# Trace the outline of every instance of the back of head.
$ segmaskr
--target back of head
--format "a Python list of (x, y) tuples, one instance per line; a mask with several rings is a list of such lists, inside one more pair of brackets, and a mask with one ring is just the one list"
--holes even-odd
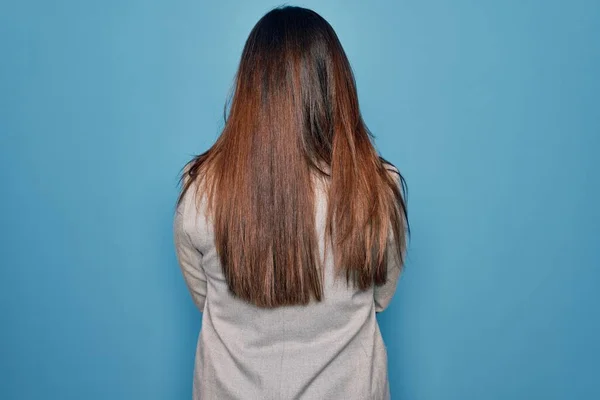
[(312, 298), (319, 302), (323, 296), (322, 262), (319, 258), (314, 208), (314, 173), (329, 178), (326, 239), (331, 239), (337, 271), (345, 275), (347, 282), (363, 290), (385, 282), (389, 238), (393, 237), (398, 257), (402, 258), (405, 246), (406, 208), (401, 191), (403, 180), (396, 169), (379, 156), (360, 114), (355, 81), (349, 62), (337, 36), (330, 24), (315, 12), (304, 8), (287, 6), (274, 9), (263, 16), (253, 28), (244, 46), (225, 126), (221, 135), (210, 149), (196, 157), (186, 168), (181, 199), (191, 186), (208, 197), (208, 212), (213, 218), (216, 246), (230, 290), (234, 294), (258, 306), (267, 307), (308, 303)]

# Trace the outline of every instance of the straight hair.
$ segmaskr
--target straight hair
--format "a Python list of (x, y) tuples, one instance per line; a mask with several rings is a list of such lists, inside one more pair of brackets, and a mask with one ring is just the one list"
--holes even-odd
[[(365, 290), (386, 282), (389, 253), (396, 257), (399, 266), (403, 267), (408, 229), (405, 181), (396, 167), (379, 155), (360, 113), (355, 81), (350, 64), (338, 38), (330, 24), (314, 11), (300, 7), (287, 6), (276, 8), (264, 15), (253, 28), (244, 46), (222, 132), (211, 148), (192, 159), (184, 169), (179, 203), (192, 185), (197, 194), (207, 198), (207, 212), (213, 219), (216, 248), (230, 292), (236, 296), (259, 307), (271, 308), (323, 300), (323, 262), (318, 255), (318, 240), (315, 217), (315, 177), (327, 184), (327, 214), (325, 226), (325, 246), (332, 245), (336, 276), (345, 276), (346, 284)], [(395, 250), (387, 253), (390, 245)]]

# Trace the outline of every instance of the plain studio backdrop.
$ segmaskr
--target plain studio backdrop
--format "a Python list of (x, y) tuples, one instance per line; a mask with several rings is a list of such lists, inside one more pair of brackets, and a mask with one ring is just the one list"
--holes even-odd
[[(334, 26), (355, 70), (362, 110), (382, 155), (401, 168), (409, 185), (408, 208), (413, 230), (406, 269), (390, 308), (378, 317), (388, 350), (392, 398), (409, 400), (600, 399), (600, 155), (600, 1), (473, 1), (312, 1), (291, 3), (315, 9)], [(0, 1), (0, 399), (190, 399), (193, 361), (201, 314), (194, 308), (175, 260), (171, 229), (178, 172), (186, 161), (212, 144), (223, 125), (223, 109), (247, 34), (260, 17), (279, 2), (253, 0), (189, 1), (40, 1)]]

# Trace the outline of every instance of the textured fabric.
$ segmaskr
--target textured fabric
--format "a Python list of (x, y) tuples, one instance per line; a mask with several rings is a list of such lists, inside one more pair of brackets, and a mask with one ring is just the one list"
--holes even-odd
[[(329, 249), (325, 259), (324, 301), (307, 305), (269, 309), (261, 309), (233, 297), (229, 292), (214, 245), (213, 229), (205, 213), (205, 199), (195, 206), (196, 187), (192, 186), (177, 209), (174, 224), (175, 249), (182, 272), (193, 299), (202, 314), (202, 325), (197, 344), (193, 382), (193, 399), (212, 400), (242, 399), (247, 400), (386, 400), (390, 398), (387, 365), (387, 353), (375, 315), (387, 307), (395, 291), (401, 268), (389, 247), (388, 284), (361, 292), (346, 285), (345, 279), (334, 280), (332, 258)], [(320, 236), (321, 255), (323, 255), (326, 198), (321, 184), (317, 187), (316, 212), (317, 231)]]

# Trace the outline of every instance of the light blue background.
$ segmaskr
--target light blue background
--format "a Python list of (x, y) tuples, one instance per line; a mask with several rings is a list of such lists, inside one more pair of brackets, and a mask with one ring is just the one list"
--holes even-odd
[[(409, 185), (409, 209), (413, 230), (408, 265), (391, 307), (379, 317), (388, 351), (393, 399), (421, 400), (540, 399), (600, 399), (600, 233), (600, 1), (439, 0), (435, 1), (302, 1), (321, 14), (335, 27), (355, 70), (363, 113), (382, 154), (403, 170)], [(40, 1), (0, 1), (0, 326), (0, 399), (190, 399), (195, 339), (201, 324), (177, 267), (172, 246), (171, 222), (178, 170), (191, 157), (212, 145), (222, 126), (223, 107), (247, 34), (260, 16), (277, 3), (269, 1)]]

